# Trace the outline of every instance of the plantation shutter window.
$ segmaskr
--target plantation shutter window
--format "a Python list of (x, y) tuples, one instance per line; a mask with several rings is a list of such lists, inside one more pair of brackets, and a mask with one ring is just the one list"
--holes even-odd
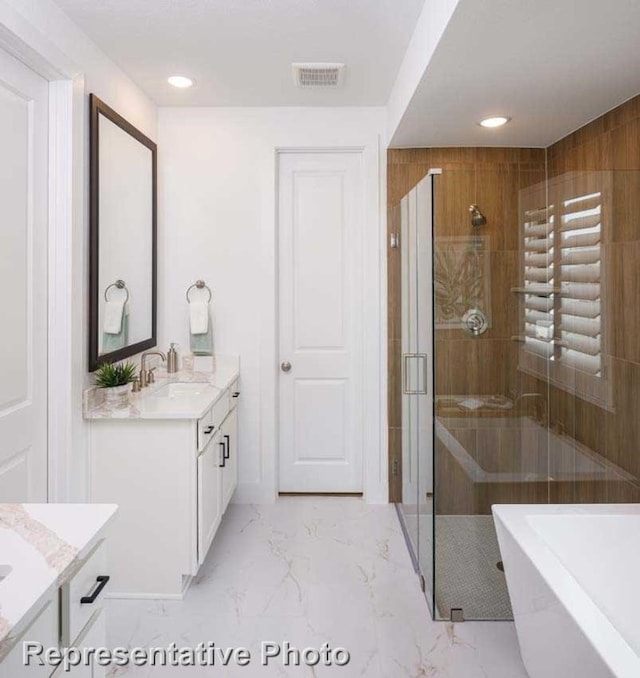
[(561, 343), (559, 360), (591, 375), (602, 377), (602, 314), (601, 291), (602, 257), (602, 193), (600, 191), (590, 194), (573, 197), (563, 201), (560, 232), (560, 319), (559, 326)]
[(520, 196), (522, 287), (512, 289), (520, 298), (522, 336), (513, 338), (521, 342), (519, 369), (540, 378), (592, 402), (606, 406), (611, 402), (610, 385), (607, 378), (607, 362), (605, 350), (605, 290), (603, 256), (605, 227), (610, 213), (610, 177), (608, 172), (570, 172), (547, 182), (522, 190)]
[(554, 221), (553, 206), (543, 207), (526, 210), (523, 228), (524, 252), (524, 287), (522, 291), (524, 298), (524, 338), (526, 349), (546, 358), (551, 358), (553, 354), (554, 330)]

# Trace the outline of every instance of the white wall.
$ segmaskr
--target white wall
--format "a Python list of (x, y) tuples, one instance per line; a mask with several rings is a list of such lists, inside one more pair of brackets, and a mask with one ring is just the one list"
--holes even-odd
[(27, 55), (31, 66), (50, 79), (74, 79), (74, 123), (73, 170), (78, 190), (74, 192), (74, 219), (71, 245), (73, 304), (70, 320), (73, 336), (68, 379), (62, 378), (57, 388), (68, 392), (72, 405), (69, 424), (71, 441), (63, 453), (67, 455), (63, 478), (56, 479), (60, 494), (55, 498), (79, 501), (86, 498), (87, 486), (86, 464), (87, 428), (82, 418), (81, 391), (89, 381), (87, 362), (88, 216), (88, 145), (89, 123), (88, 95), (92, 91), (153, 140), (157, 138), (157, 107), (51, 0), (0, 0), (0, 40), (4, 47), (22, 56)]
[(343, 109), (249, 108), (161, 108), (159, 112), (159, 319), (159, 339), (161, 348), (176, 340), (182, 353), (188, 351), (188, 328), (185, 289), (197, 279), (203, 278), (214, 292), (214, 340), (217, 353), (240, 353), (242, 380), (240, 459), (240, 481), (236, 501), (272, 502), (276, 492), (276, 411), (277, 379), (276, 322), (276, 149), (294, 148), (363, 147), (365, 160), (367, 226), (370, 234), (364, 254), (368, 298), (365, 353), (366, 381), (365, 495), (369, 502), (387, 502), (386, 395), (386, 327), (385, 248), (386, 158), (380, 147), (385, 134), (385, 111), (380, 108)]
[(5, 26), (46, 57), (60, 61), (66, 59), (69, 69), (75, 70), (77, 75), (84, 75), (86, 93), (93, 92), (97, 94), (148, 136), (155, 139), (157, 131), (157, 107), (120, 68), (103, 53), (57, 6), (50, 0), (0, 0), (0, 27)]
[(408, 107), (425, 72), (439, 42), (460, 0), (426, 0), (399, 70), (387, 103), (388, 129), (387, 143), (391, 141)]
[(9, 48), (14, 41), (33, 50), (31, 65), (53, 80), (74, 78), (74, 121), (73, 170), (79, 190), (74, 195), (74, 222), (72, 236), (72, 281), (74, 292), (71, 320), (73, 334), (68, 379), (58, 385), (69, 393), (72, 409), (66, 477), (59, 479), (60, 494), (55, 498), (81, 501), (87, 497), (86, 453), (88, 432), (81, 413), (81, 391), (90, 380), (87, 371), (88, 115), (88, 93), (94, 92), (159, 145), (159, 345), (165, 348), (170, 340), (180, 341), (183, 353), (188, 344), (184, 289), (197, 278), (205, 278), (215, 291), (216, 351), (241, 354), (243, 399), (239, 501), (272, 501), (276, 491), (275, 461), (276, 445), (275, 402), (276, 392), (276, 201), (276, 148), (363, 147), (368, 188), (367, 215), (371, 236), (364, 254), (368, 298), (365, 358), (366, 366), (366, 498), (374, 503), (387, 501), (386, 382), (386, 293), (385, 220), (386, 205), (385, 109), (161, 109), (159, 129), (156, 105), (49, 0), (0, 0), (0, 43)]

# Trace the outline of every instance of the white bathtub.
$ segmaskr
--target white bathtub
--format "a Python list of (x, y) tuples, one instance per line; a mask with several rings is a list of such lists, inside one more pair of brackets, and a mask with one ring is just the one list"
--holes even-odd
[(569, 436), (556, 433), (539, 424), (529, 417), (440, 417), (436, 418), (436, 435), (471, 480), (476, 483), (543, 482), (551, 480), (558, 482), (632, 480), (632, 476)]
[(599, 505), (494, 505), (493, 512), (523, 660), (530, 678), (640, 678), (640, 504)]

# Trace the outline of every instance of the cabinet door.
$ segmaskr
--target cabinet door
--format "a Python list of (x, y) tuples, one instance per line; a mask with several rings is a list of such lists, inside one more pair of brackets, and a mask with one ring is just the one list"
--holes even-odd
[[(104, 608), (95, 613), (76, 641), (72, 642), (72, 646), (81, 650), (84, 648), (99, 648), (106, 647), (106, 621)], [(87, 665), (81, 663), (76, 666), (71, 667), (69, 671), (65, 671), (63, 665), (59, 666), (50, 678), (106, 678), (107, 667), (98, 665), (94, 660)]]
[(198, 459), (198, 561), (202, 565), (220, 522), (222, 512), (221, 481), (220, 476), (224, 445), (220, 433), (212, 438)]
[[(106, 613), (104, 609), (96, 615), (86, 631), (81, 643), (81, 647), (94, 648), (106, 647)], [(106, 678), (107, 672), (107, 667), (101, 666), (94, 662), (91, 668), (92, 672), (91, 674), (92, 678)]]
[(223, 469), (223, 511), (226, 509), (237, 486), (238, 480), (238, 446), (237, 442), (238, 434), (238, 427), (237, 410), (234, 408), (228, 416), (222, 428), (223, 441), (225, 445), (226, 456), (225, 465)]

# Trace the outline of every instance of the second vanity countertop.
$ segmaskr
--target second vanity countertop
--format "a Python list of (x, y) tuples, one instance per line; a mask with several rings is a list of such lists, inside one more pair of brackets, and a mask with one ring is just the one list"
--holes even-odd
[(96, 504), (0, 504), (0, 660), (14, 640), (31, 621), (31, 616), (38, 611), (40, 603), (53, 593), (54, 588), (61, 586), (73, 576), (75, 569), (74, 565), (88, 553), (98, 541), (117, 510), (116, 505)]
[[(213, 371), (199, 370), (183, 370), (168, 375), (165, 370), (158, 370), (156, 382), (137, 393), (129, 393), (129, 407), (116, 408), (103, 401), (100, 389), (93, 387), (84, 392), (84, 419), (199, 419), (223, 396), (239, 377), (239, 366), (237, 361), (225, 361), (219, 360)], [(175, 395), (167, 394), (167, 384), (201, 384), (202, 388), (194, 391), (184, 392)]]

